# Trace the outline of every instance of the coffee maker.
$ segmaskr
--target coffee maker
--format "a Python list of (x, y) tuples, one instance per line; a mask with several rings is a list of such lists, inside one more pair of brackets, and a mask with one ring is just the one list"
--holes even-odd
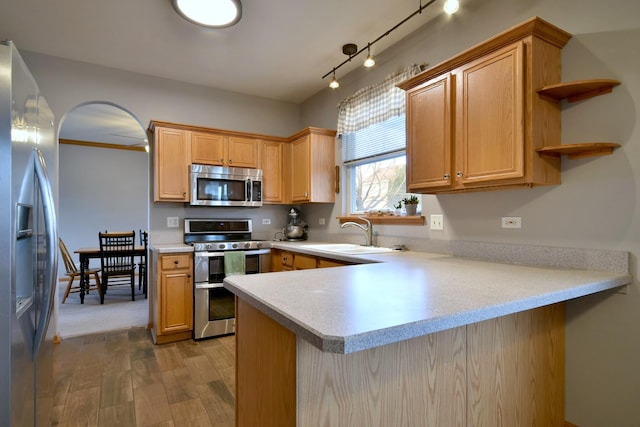
[(282, 229), (282, 234), (283, 240), (294, 241), (299, 241), (307, 239), (307, 231), (308, 227), (304, 221), (300, 217), (300, 211), (296, 208), (292, 207), (288, 214), (288, 223), (286, 227)]

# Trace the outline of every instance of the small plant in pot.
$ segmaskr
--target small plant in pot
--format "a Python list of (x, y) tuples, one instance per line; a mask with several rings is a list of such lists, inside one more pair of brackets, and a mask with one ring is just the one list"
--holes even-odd
[(402, 201), (405, 207), (405, 209), (407, 216), (413, 216), (417, 214), (417, 206), (419, 203), (418, 197), (414, 195), (409, 196), (411, 197), (405, 197)]

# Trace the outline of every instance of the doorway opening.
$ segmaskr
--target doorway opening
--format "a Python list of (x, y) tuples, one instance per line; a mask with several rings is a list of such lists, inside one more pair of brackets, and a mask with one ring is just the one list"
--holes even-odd
[[(98, 235), (99, 231), (135, 231), (139, 237), (139, 230), (149, 230), (149, 208), (150, 164), (146, 131), (138, 118), (124, 107), (105, 101), (92, 101), (78, 105), (65, 114), (60, 121), (58, 136), (59, 170), (58, 212), (59, 234), (77, 264), (76, 249), (99, 246)], [(136, 293), (136, 301), (131, 301), (130, 287), (111, 287), (105, 297), (105, 304), (101, 306), (98, 290), (91, 291), (80, 305), (79, 293), (71, 293), (63, 305), (61, 304), (67, 281), (63, 261), (59, 260), (59, 282), (56, 309), (54, 313), (56, 335), (61, 338), (148, 325), (148, 302), (141, 290)], [(100, 259), (91, 259), (90, 267), (100, 268)]]

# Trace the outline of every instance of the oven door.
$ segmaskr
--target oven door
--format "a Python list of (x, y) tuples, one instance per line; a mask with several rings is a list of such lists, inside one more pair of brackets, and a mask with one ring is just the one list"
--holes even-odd
[(196, 284), (194, 295), (194, 339), (198, 340), (211, 337), (230, 334), (235, 332), (235, 301), (234, 294), (224, 288), (222, 283), (215, 284)]
[[(194, 340), (235, 333), (235, 295), (223, 287), (224, 271), (224, 252), (194, 252), (194, 259), (195, 286), (194, 293)], [(246, 274), (255, 274), (266, 271), (268, 267), (268, 259), (271, 249), (260, 249), (256, 250), (244, 251), (246, 260), (245, 265)]]

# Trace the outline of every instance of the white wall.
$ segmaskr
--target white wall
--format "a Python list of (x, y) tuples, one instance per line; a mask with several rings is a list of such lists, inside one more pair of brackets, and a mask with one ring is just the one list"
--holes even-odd
[[(567, 419), (583, 427), (640, 426), (640, 292), (637, 257), (640, 252), (640, 133), (638, 105), (640, 101), (640, 56), (637, 51), (640, 38), (640, 2), (627, 0), (598, 1), (594, 0), (461, 0), (461, 11), (451, 18), (431, 23), (376, 59), (378, 65), (372, 70), (360, 70), (340, 79), (341, 86), (336, 92), (327, 88), (302, 105), (302, 123), (326, 128), (336, 125), (336, 103), (358, 89), (383, 79), (387, 74), (411, 64), (425, 62), (434, 65), (504, 30), (536, 15), (574, 34), (562, 53), (562, 73), (564, 81), (597, 78), (614, 78), (622, 82), (611, 94), (572, 104), (563, 103), (563, 143), (610, 141), (623, 144), (613, 155), (579, 160), (563, 160), (562, 185), (544, 188), (423, 197), (426, 214), (443, 213), (445, 217), (445, 232), (431, 232), (425, 227), (395, 226), (377, 227), (381, 235), (476, 241), (503, 242), (568, 247), (615, 249), (629, 251), (635, 282), (627, 295), (613, 294), (588, 297), (568, 303), (566, 338)], [(341, 233), (334, 218), (344, 212), (339, 201), (330, 211), (325, 207), (313, 208), (309, 218), (314, 225), (320, 216), (332, 219), (325, 229), (330, 233)], [(500, 228), (500, 216), (522, 216), (522, 230), (504, 230)]]

